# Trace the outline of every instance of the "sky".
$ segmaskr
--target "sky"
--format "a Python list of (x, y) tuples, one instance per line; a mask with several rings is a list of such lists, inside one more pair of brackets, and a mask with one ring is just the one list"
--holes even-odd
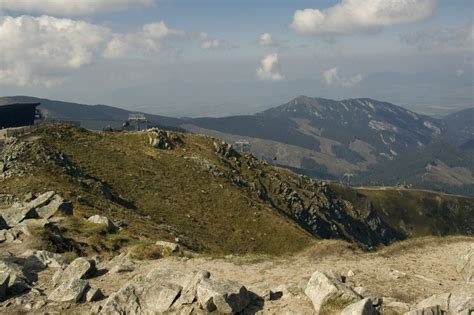
[(474, 105), (473, 75), (474, 51), (473, 2), (469, 0), (178, 0), (0, 0), (0, 96), (27, 95), (90, 104), (103, 104), (156, 114), (175, 116), (218, 116), (253, 113), (285, 103), (299, 95), (338, 99), (365, 97), (392, 102), (422, 113), (441, 115)]

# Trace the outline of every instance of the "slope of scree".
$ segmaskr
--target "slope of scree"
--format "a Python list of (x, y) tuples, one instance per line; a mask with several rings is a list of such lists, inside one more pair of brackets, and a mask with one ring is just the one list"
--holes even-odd
[[(5, 163), (0, 189), (6, 194), (19, 195), (30, 192), (56, 191), (70, 199), (75, 205), (75, 220), (68, 227), (81, 238), (81, 243), (93, 244), (95, 251), (113, 250), (145, 240), (172, 239), (178, 237), (183, 244), (191, 250), (219, 254), (231, 254), (258, 253), (279, 255), (298, 251), (306, 247), (316, 238), (332, 238), (349, 240), (368, 248), (393, 242), (412, 235), (460, 233), (473, 234), (468, 225), (453, 229), (434, 230), (437, 224), (413, 233), (390, 218), (392, 214), (384, 212), (385, 203), (376, 206), (380, 211), (352, 199), (350, 194), (343, 194), (329, 185), (273, 167), (247, 154), (238, 153), (229, 145), (217, 139), (199, 135), (160, 131), (129, 133), (92, 132), (69, 126), (56, 125), (35, 128), (32, 132), (5, 145), (1, 158)], [(96, 234), (92, 239), (82, 232), (79, 218), (99, 213), (105, 214), (123, 223), (124, 231), (111, 235)], [(450, 220), (463, 220), (465, 214), (473, 216), (472, 200), (466, 198), (467, 202), (459, 216), (453, 211)], [(426, 212), (416, 217), (421, 227), (425, 217), (438, 216), (441, 221), (445, 214)], [(408, 196), (412, 205), (423, 206), (418, 196)], [(401, 219), (410, 226), (412, 217), (409, 213)], [(393, 215), (399, 209), (394, 205)]]

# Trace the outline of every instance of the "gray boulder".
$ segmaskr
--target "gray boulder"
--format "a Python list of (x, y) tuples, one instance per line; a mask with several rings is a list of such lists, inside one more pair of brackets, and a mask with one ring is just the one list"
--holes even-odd
[(9, 274), (8, 274), (4, 272), (0, 272), (0, 302), (6, 299), (7, 294), (7, 290), (9, 282)]
[(465, 255), (462, 256), (460, 261), (457, 267), (457, 271), (466, 282), (470, 283), (474, 283), (474, 244), (466, 251)]
[(469, 315), (469, 312), (474, 309), (474, 288), (469, 285), (456, 288), (456, 289), (451, 292), (439, 294), (436, 294), (423, 300), (417, 304), (416, 303), (415, 309), (406, 314), (417, 315), (429, 314), (430, 310), (439, 312), (439, 314), (447, 314), (458, 315), (464, 314)]
[(49, 300), (57, 302), (74, 302), (76, 303), (81, 301), (86, 291), (89, 287), (88, 281), (79, 279), (72, 279), (67, 281), (66, 281), (57, 287), (48, 297)]
[(158, 241), (157, 240), (156, 245), (161, 247), (166, 251), (170, 251), (168, 252), (175, 253), (180, 252), (180, 248), (179, 244), (171, 242), (163, 241)]
[(231, 314), (240, 312), (248, 306), (250, 302), (250, 298), (249, 293), (244, 286), (234, 281), (222, 279), (217, 280), (215, 279), (203, 279), (197, 286), (197, 299), (200, 306), (205, 310), (209, 312), (216, 311), (221, 314)]
[[(9, 227), (6, 222), (0, 214), (0, 230), (6, 229), (10, 228)], [(1, 215), (1, 211), (0, 213)]]
[(81, 257), (76, 259), (63, 270), (61, 269), (56, 272), (53, 277), (53, 282), (55, 286), (61, 283), (69, 281), (75, 279), (86, 279), (92, 277), (96, 272), (95, 260), (88, 260)]
[(59, 254), (51, 252), (44, 250), (29, 250), (21, 255), (26, 257), (24, 266), (27, 268), (37, 270), (42, 270), (48, 267), (57, 268), (65, 268), (67, 265), (66, 260)]
[(179, 313), (187, 304), (191, 304), (196, 301), (196, 288), (198, 283), (204, 278), (210, 276), (207, 272), (188, 273), (167, 269), (153, 269), (145, 276), (137, 276), (115, 293), (111, 294), (104, 304), (101, 313), (108, 314), (153, 314), (166, 312)]
[(44, 219), (48, 219), (53, 216), (58, 212), (64, 215), (72, 215), (73, 213), (73, 207), (72, 203), (64, 201), (65, 200), (58, 195), (54, 195), (51, 199), (48, 204), (42, 206), (36, 209), (36, 211), (40, 217)]
[(373, 304), (372, 300), (368, 298), (365, 298), (355, 303), (349, 305), (342, 310), (341, 315), (377, 315), (377, 312)]
[(108, 218), (104, 216), (99, 215), (95, 215), (88, 218), (88, 221), (95, 224), (105, 226), (108, 232), (113, 232), (117, 230), (117, 228), (112, 221)]
[(38, 218), (38, 215), (34, 208), (28, 206), (22, 205), (18, 203), (7, 209), (0, 210), (0, 214), (3, 218), (6, 223), (9, 227), (13, 227), (21, 222), (26, 219), (31, 219)]
[(0, 230), (0, 243), (6, 242), (4, 243), (9, 243), (13, 242), (16, 238), (16, 236), (14, 232), (10, 230), (4, 229), (2, 230)]
[(439, 305), (437, 305), (433, 306), (424, 308), (416, 309), (405, 313), (404, 315), (445, 315), (445, 314), (441, 309)]
[(29, 289), (31, 284), (33, 280), (31, 275), (24, 270), (23, 267), (15, 263), (2, 260), (0, 260), (0, 273), (6, 274), (9, 278), (8, 287), (7, 291), (10, 293), (15, 294), (21, 293)]
[(347, 303), (356, 302), (362, 298), (348, 286), (343, 283), (339, 279), (335, 274), (331, 272), (327, 273), (316, 271), (311, 277), (306, 287), (305, 294), (309, 297), (313, 304), (315, 311), (319, 313), (324, 304), (330, 300), (336, 300), (342, 303)]
[(89, 289), (86, 293), (85, 298), (86, 302), (92, 302), (96, 301), (101, 300), (104, 296), (102, 292), (99, 288), (89, 288)]

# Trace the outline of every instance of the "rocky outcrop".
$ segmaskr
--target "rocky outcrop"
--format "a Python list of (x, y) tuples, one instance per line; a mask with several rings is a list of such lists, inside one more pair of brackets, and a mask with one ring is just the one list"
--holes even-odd
[(33, 281), (32, 275), (20, 265), (13, 262), (6, 261), (4, 260), (0, 260), (0, 274), (4, 274), (4, 275), (8, 276), (9, 281), (8, 282), (7, 293), (14, 294), (18, 294), (24, 292), (30, 288)]
[(227, 280), (223, 280), (205, 279), (198, 284), (197, 289), (197, 297), (199, 305), (206, 311), (211, 312), (215, 311), (221, 314), (232, 314), (237, 313), (245, 309), (250, 302), (250, 298), (249, 293), (245, 287), (233, 281)]
[(146, 277), (138, 276), (124, 286), (117, 292), (111, 295), (105, 302), (101, 310), (104, 314), (126, 314), (177, 312), (197, 302), (206, 311), (216, 311), (223, 314), (228, 314), (241, 311), (249, 304), (250, 300), (247, 289), (243, 286), (229, 280), (209, 279), (210, 275), (208, 272), (195, 272), (187, 273), (166, 269), (153, 269)]
[(42, 270), (48, 267), (57, 268), (65, 268), (67, 265), (66, 261), (60, 254), (54, 253), (44, 250), (29, 250), (23, 254), (25, 261), (24, 266), (29, 269), (36, 270)]
[(56, 285), (72, 280), (77, 279), (86, 279), (92, 277), (96, 272), (95, 260), (89, 260), (81, 257), (76, 259), (64, 269), (61, 269), (56, 272), (53, 277), (53, 283)]
[(468, 248), (466, 252), (461, 258), (459, 263), (457, 267), (457, 271), (466, 282), (470, 283), (474, 283), (474, 244), (469, 248)]
[(164, 251), (167, 251), (171, 253), (179, 253), (181, 250), (179, 244), (171, 242), (163, 241), (158, 241), (157, 240), (156, 245), (162, 247)]
[(7, 290), (9, 282), (9, 274), (8, 274), (5, 272), (0, 272), (0, 302), (4, 300), (6, 298)]
[(222, 141), (220, 142), (213, 142), (213, 145), (216, 153), (220, 155), (225, 158), (236, 158), (240, 157), (240, 154), (235, 150), (231, 144), (224, 142), (226, 141)]
[(417, 303), (411, 311), (405, 314), (412, 315), (437, 314), (450, 314), (454, 315), (461, 314), (469, 314), (470, 311), (474, 310), (474, 289), (468, 285), (465, 287), (460, 287), (450, 292), (440, 294), (436, 294), (428, 298)]
[(31, 201), (22, 203), (15, 203), (9, 208), (0, 211), (0, 215), (3, 219), (0, 221), (4, 221), (8, 227), (13, 228), (25, 220), (30, 219), (47, 219), (59, 212), (64, 215), (72, 215), (73, 207), (71, 203), (65, 201), (58, 195), (51, 191), (40, 195)]
[(368, 298), (365, 298), (355, 303), (349, 305), (342, 310), (341, 315), (377, 315), (378, 313), (373, 304), (372, 300)]
[(337, 301), (341, 303), (348, 303), (357, 301), (362, 298), (348, 286), (342, 282), (338, 276), (332, 272), (324, 273), (325, 272), (315, 271), (311, 277), (306, 287), (305, 294), (309, 297), (313, 304), (315, 311), (319, 313), (324, 304), (331, 300), (332, 301)]
[(77, 303), (77, 302), (81, 301), (84, 296), (86, 291), (89, 287), (88, 281), (79, 279), (70, 279), (60, 284), (48, 297), (49, 300), (57, 302), (73, 302)]
[(108, 232), (115, 232), (117, 229), (117, 227), (108, 217), (99, 215), (95, 215), (88, 218), (88, 221), (95, 224), (104, 226)]
[(150, 145), (158, 149), (167, 150), (171, 150), (177, 146), (178, 144), (182, 143), (182, 139), (177, 134), (167, 131), (156, 128), (152, 128), (147, 130)]

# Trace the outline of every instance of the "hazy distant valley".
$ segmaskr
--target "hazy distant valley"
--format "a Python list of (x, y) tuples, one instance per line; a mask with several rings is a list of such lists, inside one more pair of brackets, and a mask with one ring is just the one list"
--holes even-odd
[[(393, 104), (367, 99), (352, 99), (337, 101), (301, 96), (287, 103), (253, 115), (210, 118), (182, 119), (146, 114), (149, 121), (159, 126), (178, 127), (192, 132), (215, 136), (232, 143), (241, 141), (248, 142), (248, 149), (256, 156), (269, 162), (315, 178), (341, 182), (359, 186), (387, 186), (402, 185), (468, 195), (474, 195), (474, 164), (473, 160), (474, 108), (463, 110), (440, 119), (418, 114)], [(0, 102), (19, 101), (37, 101), (42, 103), (41, 108), (46, 117), (64, 120), (79, 121), (84, 128), (101, 129), (107, 125), (118, 128), (128, 119), (129, 111), (102, 105), (93, 106), (25, 97), (4, 97)]]

